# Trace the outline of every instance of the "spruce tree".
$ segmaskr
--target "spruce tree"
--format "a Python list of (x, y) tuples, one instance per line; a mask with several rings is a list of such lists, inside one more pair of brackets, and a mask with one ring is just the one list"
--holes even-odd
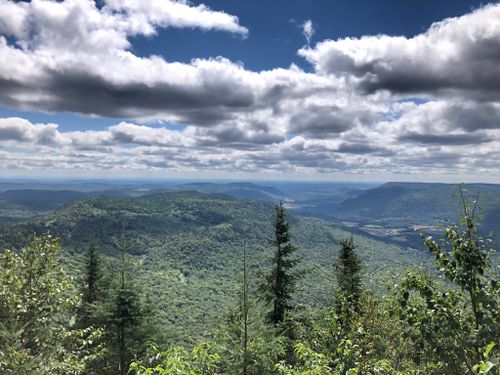
[(349, 239), (345, 239), (340, 242), (341, 247), (338, 260), (335, 264), (335, 271), (338, 284), (337, 299), (337, 308), (340, 308), (339, 304), (343, 303), (343, 301), (347, 302), (351, 308), (359, 312), (361, 292), (361, 262), (355, 250), (356, 248), (353, 241), (352, 235)]
[(241, 303), (236, 307), (231, 309), (227, 320), (220, 328), (218, 334), (218, 351), (222, 358), (221, 365), (224, 373), (247, 375), (255, 375), (273, 373), (276, 361), (284, 352), (283, 339), (277, 327), (267, 324), (266, 310), (259, 301), (250, 295), (250, 282), (246, 242), (243, 242), (243, 280), (241, 294)]
[(114, 291), (114, 295), (112, 313), (112, 323), (116, 330), (116, 352), (118, 359), (118, 364), (120, 375), (124, 375), (127, 373), (129, 364), (131, 359), (131, 350), (129, 341), (133, 341), (134, 337), (129, 338), (129, 331), (133, 335), (132, 330), (141, 324), (142, 314), (140, 304), (139, 295), (133, 284), (132, 273), (129, 265), (127, 261), (127, 253), (128, 247), (123, 234), (117, 244), (121, 257), (120, 267), (118, 271), (118, 282)]
[(243, 243), (243, 286), (242, 290), (243, 294), (242, 308), (243, 316), (243, 361), (242, 365), (243, 375), (248, 375), (248, 339), (249, 307), (248, 292), (249, 294), (248, 286), (249, 288), (248, 279), (247, 254), (246, 242), (245, 240)]
[(96, 304), (102, 300), (101, 289), (101, 285), (102, 275), (98, 249), (94, 240), (91, 240), (87, 252), (85, 259), (85, 268), (81, 286), (82, 296), (81, 305), (79, 309), (78, 320), (79, 325), (85, 328), (94, 325), (98, 325), (98, 324), (95, 312), (96, 308)]
[(272, 307), (268, 317), (269, 322), (275, 325), (282, 323), (285, 317), (285, 313), (293, 308), (292, 301), (298, 279), (302, 277), (301, 273), (295, 270), (298, 260), (294, 255), (297, 249), (290, 241), (290, 234), (286, 211), (282, 203), (276, 206), (276, 215), (274, 224), (275, 236), (271, 243), (275, 247), (275, 251), (272, 261), (273, 267), (271, 271), (265, 278), (265, 283), (261, 285), (261, 290), (264, 294), (264, 298)]

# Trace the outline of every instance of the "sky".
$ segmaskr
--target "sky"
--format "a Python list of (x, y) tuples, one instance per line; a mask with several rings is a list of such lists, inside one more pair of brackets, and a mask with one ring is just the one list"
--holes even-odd
[(251, 179), (255, 180), (278, 179), (344, 181), (387, 181), (500, 182), (500, 3), (487, 1), (433, 0), (408, 1), (334, 0), (224, 0), (210, 1), (156, 0), (108, 0), (18, 1), (0, 0), (0, 177)]

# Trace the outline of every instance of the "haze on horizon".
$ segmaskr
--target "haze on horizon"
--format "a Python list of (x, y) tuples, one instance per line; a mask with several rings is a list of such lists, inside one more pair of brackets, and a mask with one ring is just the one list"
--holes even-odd
[(347, 181), (500, 182), (500, 2), (471, 1), (438, 2), (426, 0), (410, 6), (398, 1), (316, 2), (285, 1), (261, 2), (154, 0), (147, 2), (107, 0), (98, 3), (86, 0), (35, 0), (28, 2), (0, 1), (0, 177), (23, 178), (193, 179)]

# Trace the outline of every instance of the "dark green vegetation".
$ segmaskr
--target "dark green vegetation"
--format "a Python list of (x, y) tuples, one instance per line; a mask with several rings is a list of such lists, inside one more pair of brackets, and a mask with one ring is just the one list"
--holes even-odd
[[(22, 253), (4, 252), (0, 260), (2, 323), (0, 331), (0, 370), (9, 373), (77, 373), (123, 373), (134, 356), (141, 359), (132, 365), (135, 373), (182, 374), (439, 374), (494, 373), (499, 349), (493, 344), (499, 340), (498, 293), (496, 269), (491, 267), (489, 244), (476, 233), (474, 203), (463, 206), (463, 224), (446, 228), (443, 243), (428, 237), (417, 252), (358, 235), (352, 236), (329, 221), (285, 215), (283, 207), (264, 202), (190, 192), (174, 192), (131, 198), (99, 197), (70, 204), (50, 214), (17, 224), (4, 224), (1, 234), (2, 248), (26, 248)], [(59, 254), (57, 240), (36, 236), (27, 247), (26, 240), (33, 231), (61, 237), (63, 252)], [(273, 284), (281, 260), (291, 283)], [(72, 284), (57, 260), (75, 278)], [(268, 319), (277, 316), (275, 306), (283, 306), (277, 319)], [(266, 289), (256, 288), (267, 277)], [(382, 283), (391, 278), (391, 286), (387, 290)], [(304, 271), (304, 278), (297, 277), (297, 271)], [(275, 298), (265, 298), (271, 290)], [(281, 304), (273, 303), (284, 296)]]
[(276, 214), (274, 222), (274, 235), (272, 244), (275, 249), (273, 254), (271, 268), (264, 278), (260, 289), (264, 299), (272, 307), (267, 320), (274, 325), (281, 324), (285, 318), (285, 314), (289, 312), (293, 309), (292, 300), (295, 293), (298, 281), (304, 276), (295, 269), (300, 260), (295, 255), (297, 248), (292, 244), (286, 212), (281, 202), (276, 208)]
[(233, 183), (222, 184), (208, 183), (195, 183), (185, 184), (173, 187), (168, 190), (179, 191), (187, 191), (191, 190), (209, 194), (223, 194), (234, 197), (255, 200), (259, 200), (271, 202), (277, 202), (286, 199), (287, 194), (276, 188), (269, 186), (256, 185), (252, 183), (244, 182), (237, 182)]
[(195, 191), (210, 194), (222, 194), (234, 197), (278, 203), (279, 201), (290, 202), (301, 207), (310, 207), (336, 205), (346, 199), (355, 196), (366, 189), (377, 185), (337, 183), (268, 183), (256, 184), (247, 182), (213, 183), (170, 181), (157, 182), (123, 181), (105, 182), (101, 181), (31, 182), (8, 182), (0, 180), (0, 216), (8, 220), (18, 220), (40, 215), (74, 201), (101, 195), (123, 197), (133, 197), (165, 192)]
[[(274, 207), (271, 203), (241, 200), (224, 196), (208, 195), (192, 192), (179, 192), (132, 198), (100, 197), (74, 203), (51, 214), (13, 225), (5, 223), (0, 233), (0, 248), (22, 247), (31, 233), (50, 233), (61, 238), (61, 243), (69, 269), (81, 268), (80, 263), (86, 250), (93, 239), (105, 259), (116, 259), (119, 254), (115, 243), (124, 226), (130, 255), (142, 263), (142, 279), (146, 288), (157, 302), (159, 320), (162, 324), (162, 333), (173, 342), (190, 342), (203, 335), (220, 320), (220, 308), (232, 304), (240, 284), (238, 279), (241, 268), (241, 242), (246, 238), (249, 257), (250, 277), (255, 278), (258, 270), (270, 264), (274, 248), (269, 242), (275, 235), (272, 227)], [(330, 285), (332, 281), (331, 266), (336, 244), (349, 233), (330, 223), (317, 219), (291, 216), (290, 224), (293, 228), (292, 241), (298, 248), (298, 257), (303, 258), (302, 267), (308, 272), (297, 294), (297, 304), (309, 307), (324, 305), (332, 296)], [(366, 264), (366, 283), (380, 290), (386, 273), (397, 273), (409, 266), (424, 264), (428, 259), (422, 251), (412, 251), (361, 236), (354, 236), (355, 240), (363, 250), (360, 255)]]
[[(379, 187), (368, 190), (354, 198), (343, 200), (334, 214), (345, 217), (364, 217), (365, 219), (396, 220), (403, 217), (408, 222), (414, 222), (418, 224), (434, 224), (445, 220), (452, 221), (460, 214), (460, 207), (457, 203), (457, 198), (452, 185), (448, 184), (414, 183), (387, 183)], [(479, 193), (479, 204), (483, 209), (485, 214), (492, 209), (497, 209), (500, 205), (500, 186), (491, 184), (469, 184), (466, 189), (473, 194)]]

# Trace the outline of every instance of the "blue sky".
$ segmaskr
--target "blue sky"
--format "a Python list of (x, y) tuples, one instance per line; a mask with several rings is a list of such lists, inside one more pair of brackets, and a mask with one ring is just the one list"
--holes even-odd
[(221, 10), (238, 16), (240, 23), (249, 29), (249, 36), (245, 38), (221, 32), (200, 32), (199, 30), (173, 29), (162, 30), (156, 38), (139, 37), (133, 40), (134, 50), (140, 55), (160, 54), (169, 60), (189, 62), (193, 58), (223, 56), (235, 61), (242, 61), (247, 69), (254, 70), (271, 69), (277, 67), (287, 68), (292, 62), (306, 69), (311, 69), (310, 65), (297, 55), (297, 50), (303, 46), (306, 42), (301, 30), (301, 24), (309, 19), (313, 22), (315, 31), (313, 41), (380, 34), (413, 36), (426, 30), (429, 25), (444, 18), (462, 15), (486, 2), (453, 0), (437, 1), (430, 0), (418, 1), (382, 1), (359, 0), (348, 1), (316, 0), (305, 0), (295, 1), (280, 0), (264, 1), (218, 0), (216, 1), (193, 1), (194, 5), (203, 3), (215, 10)]
[(450, 181), (466, 180), (499, 182), (500, 161), (496, 154), (500, 144), (500, 69), (500, 5), (496, 2), (462, 1), (196, 1), (154, 0), (147, 4), (121, 0), (104, 0), (97, 4), (83, 0), (37, 0), (23, 4), (0, 0), (0, 57), (4, 63), (0, 73), (0, 172), (7, 176), (52, 176), (186, 178), (298, 178), (324, 180), (427, 180)]

